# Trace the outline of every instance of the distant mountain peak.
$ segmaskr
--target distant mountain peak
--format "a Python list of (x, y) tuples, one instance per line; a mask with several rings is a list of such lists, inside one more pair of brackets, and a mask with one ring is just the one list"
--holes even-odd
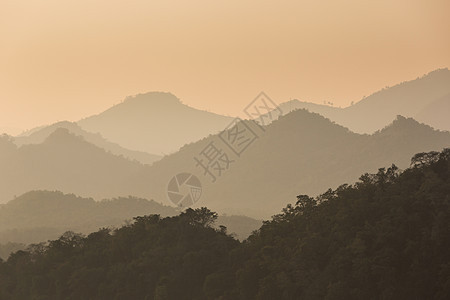
[(76, 122), (64, 121), (60, 121), (54, 124), (53, 125), (53, 126), (60, 127), (79, 127)]
[(448, 116), (448, 110), (450, 103), (450, 71), (448, 68), (440, 68), (411, 80), (401, 82), (393, 86), (387, 86), (347, 107), (343, 108), (332, 106), (331, 103), (319, 104), (300, 101), (291, 101), (280, 104), (283, 111), (291, 111), (301, 107), (309, 110), (309, 111), (318, 113), (341, 125), (345, 126), (354, 132), (370, 134), (380, 130), (394, 119), (398, 115), (410, 117), (430, 125), (438, 129), (450, 131), (450, 124)]
[(433, 128), (425, 124), (421, 123), (410, 117), (405, 117), (401, 115), (397, 115), (397, 116), (393, 121), (393, 122), (376, 133), (383, 133), (402, 132), (400, 133), (409, 132), (416, 132), (418, 133), (423, 131), (432, 132), (436, 131)]
[(421, 125), (419, 122), (414, 119), (410, 117), (405, 117), (401, 115), (397, 115), (393, 122), (392, 121), (392, 126), (396, 126), (413, 125)]
[(128, 105), (150, 104), (170, 105), (182, 104), (181, 100), (171, 93), (167, 92), (160, 92), (154, 91), (152, 92), (142, 93), (127, 97), (125, 99), (122, 103)]
[(99, 114), (83, 119), (78, 122), (81, 128), (89, 132), (99, 133), (108, 140), (129, 149), (159, 154), (174, 152), (184, 145), (200, 139), (210, 134), (218, 132), (230, 124), (233, 118), (194, 108), (183, 103), (173, 94), (165, 92), (151, 92), (135, 95)]
[(282, 116), (277, 120), (272, 123), (273, 127), (277, 127), (282, 126), (288, 128), (294, 129), (313, 128), (329, 129), (331, 130), (332, 128), (343, 132), (347, 132), (349, 131), (346, 127), (342, 126), (319, 114), (311, 111), (305, 108), (297, 109)]
[(84, 139), (80, 136), (74, 135), (76, 134), (71, 133), (69, 129), (63, 127), (59, 127), (53, 132), (45, 139), (44, 143), (53, 143), (57, 142), (58, 143), (62, 142), (75, 141), (84, 141)]

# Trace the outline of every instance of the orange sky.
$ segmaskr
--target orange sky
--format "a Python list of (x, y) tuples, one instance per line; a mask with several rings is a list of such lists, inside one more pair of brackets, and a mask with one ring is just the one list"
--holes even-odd
[(237, 115), (262, 89), (278, 103), (294, 98), (320, 103), (325, 100), (344, 106), (388, 85), (411, 79), (440, 67), (450, 67), (450, 0), (413, 0), (367, 1), (357, 0), (329, 1), (203, 0), (178, 1), (57, 0), (0, 0), (0, 127), (18, 127), (24, 129), (65, 119), (74, 120), (99, 112), (121, 101), (125, 96), (150, 91), (170, 91), (188, 105), (224, 114)]

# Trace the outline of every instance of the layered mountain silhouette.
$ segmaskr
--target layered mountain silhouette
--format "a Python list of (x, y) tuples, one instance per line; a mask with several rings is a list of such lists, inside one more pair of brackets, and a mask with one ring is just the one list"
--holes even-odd
[[(12, 243), (36, 243), (57, 238), (66, 231), (72, 231), (87, 234), (102, 228), (122, 226), (134, 217), (152, 214), (158, 214), (162, 217), (178, 215), (179, 211), (173, 207), (162, 205), (152, 200), (130, 197), (99, 201), (95, 201), (91, 198), (84, 198), (71, 194), (66, 194), (56, 191), (33, 191), (25, 194), (0, 206), (0, 244)], [(248, 217), (240, 216), (219, 216), (217, 226), (223, 225), (227, 227), (229, 233), (234, 233), (238, 238), (243, 239), (249, 236), (252, 231), (260, 227), (262, 222)]]
[(353, 105), (345, 108), (340, 108), (327, 105), (322, 105), (296, 100), (289, 101), (280, 105), (283, 111), (290, 111), (296, 109), (308, 109), (309, 111), (318, 113), (358, 133), (372, 133), (383, 128), (397, 115), (414, 118), (432, 126), (436, 129), (450, 131), (449, 105), (450, 93), (450, 71), (447, 69), (438, 69), (414, 80), (401, 83), (392, 87), (381, 90), (365, 98)]
[(119, 191), (123, 190), (123, 183), (127, 177), (131, 176), (140, 170), (144, 165), (110, 153), (86, 141), (82, 137), (74, 135), (64, 128), (58, 128), (40, 144), (33, 144), (17, 147), (14, 143), (12, 138), (4, 135), (0, 140), (0, 203), (8, 201), (16, 195), (20, 195), (28, 191), (37, 189), (60, 190), (86, 197), (93, 197), (99, 199), (124, 195)]
[(33, 191), (25, 194), (0, 206), (0, 243), (8, 242), (35, 243), (57, 237), (68, 230), (86, 233), (95, 231), (103, 227), (118, 226), (123, 225), (125, 221), (139, 215), (154, 213), (163, 216), (177, 215), (177, 211), (172, 207), (162, 205), (153, 201), (129, 197), (110, 200), (95, 201), (91, 198), (84, 198), (69, 194), (64, 194), (60, 192), (40, 191)]
[(216, 133), (226, 127), (234, 118), (228, 117), (196, 109), (183, 104), (180, 100), (170, 93), (156, 92), (151, 92), (126, 98), (123, 102), (97, 115), (89, 117), (78, 122), (82, 128), (90, 132), (99, 133), (105, 138), (126, 148), (157, 154), (166, 154), (175, 152), (183, 145), (196, 141), (210, 134)]
[[(178, 152), (167, 156), (149, 166), (145, 165), (111, 154), (62, 128), (57, 129), (43, 143), (18, 147), (7, 137), (3, 137), (0, 148), (1, 188), (3, 202), (28, 191), (37, 189), (58, 190), (100, 200), (106, 198), (134, 196), (171, 204), (167, 196), (167, 186), (171, 179), (179, 173), (192, 173), (200, 179), (203, 188), (201, 198), (195, 205), (206, 206), (220, 213), (249, 216), (260, 219), (269, 217), (285, 206), (285, 199), (294, 199), (299, 192), (314, 196), (329, 187), (335, 187), (343, 181), (351, 183), (357, 180), (360, 174), (366, 172), (375, 172), (380, 165), (389, 166), (393, 163), (404, 169), (410, 164), (407, 158), (419, 152), (437, 150), (450, 146), (450, 133), (437, 131), (412, 119), (398, 116), (391, 125), (371, 135), (357, 134), (317, 114), (302, 110), (297, 110), (286, 115), (264, 128), (258, 127), (255, 122), (245, 121), (257, 137), (249, 147), (239, 156), (230, 149), (218, 135), (213, 135), (185, 146)], [(198, 160), (203, 158), (205, 164), (205, 155), (200, 153), (212, 145), (228, 156), (230, 165), (219, 174), (212, 165), (209, 171), (215, 171), (216, 181), (199, 165)]]
[(148, 152), (128, 150), (122, 147), (118, 144), (110, 142), (104, 138), (99, 134), (90, 133), (82, 129), (78, 124), (73, 122), (63, 121), (48, 126), (40, 127), (16, 137), (14, 139), (15, 144), (19, 146), (31, 144), (38, 144), (42, 143), (56, 130), (60, 128), (66, 129), (71, 133), (77, 136), (81, 136), (86, 141), (113, 154), (126, 157), (131, 160), (135, 160), (144, 164), (151, 164), (155, 161), (159, 160), (162, 156), (146, 153)]
[[(195, 205), (208, 207), (220, 213), (249, 216), (260, 219), (269, 217), (285, 206), (285, 199), (295, 199), (298, 193), (315, 195), (330, 187), (335, 187), (343, 181), (351, 183), (357, 180), (360, 174), (366, 172), (375, 172), (379, 166), (389, 166), (393, 163), (404, 169), (410, 164), (407, 158), (419, 152), (437, 150), (450, 146), (450, 133), (437, 131), (412, 119), (398, 116), (391, 125), (371, 135), (357, 134), (317, 114), (302, 110), (296, 110), (263, 128), (250, 121), (245, 122), (257, 137), (247, 149), (238, 156), (224, 142), (218, 135), (213, 135), (185, 146), (176, 153), (167, 156), (149, 166), (111, 154), (62, 128), (58, 129), (40, 144), (17, 147), (9, 137), (2, 137), (0, 144), (0, 160), (2, 201), (5, 202), (28, 191), (40, 189), (57, 190), (99, 200), (106, 198), (134, 196), (171, 204), (167, 196), (167, 186), (171, 179), (179, 173), (192, 173), (200, 179), (202, 186), (202, 196)], [(229, 166), (219, 174), (210, 166), (216, 177), (215, 183), (197, 161), (203, 158), (203, 164), (207, 163), (204, 149), (213, 145), (229, 158)]]
[[(207, 206), (214, 210), (234, 214), (238, 213), (260, 218), (266, 218), (278, 212), (285, 204), (285, 199), (295, 199), (298, 193), (315, 195), (330, 187), (336, 188), (342, 182), (354, 183), (363, 172), (376, 172), (379, 165), (388, 167), (393, 163), (402, 168), (409, 167), (409, 160), (415, 153), (441, 149), (450, 145), (450, 133), (436, 131), (427, 125), (421, 124), (412, 119), (398, 116), (393, 123), (382, 130), (371, 135), (354, 133), (317, 114), (302, 109), (288, 114), (266, 127), (264, 131), (252, 122), (246, 122), (259, 137), (239, 156), (235, 155), (217, 135), (211, 136), (200, 141), (183, 147), (179, 152), (166, 157), (143, 170), (128, 182), (136, 193), (144, 192), (154, 199), (165, 199), (166, 186), (173, 176), (182, 172), (189, 172), (195, 175), (201, 180), (203, 187), (202, 196), (195, 206)], [(211, 164), (210, 169), (217, 176), (216, 181), (201, 167), (195, 159), (207, 161), (202, 152), (211, 154), (211, 142), (233, 161), (220, 177)]]
[(450, 131), (450, 94), (448, 94), (436, 100), (431, 103), (424, 108), (416, 115), (416, 119), (421, 122), (423, 122), (435, 128)]

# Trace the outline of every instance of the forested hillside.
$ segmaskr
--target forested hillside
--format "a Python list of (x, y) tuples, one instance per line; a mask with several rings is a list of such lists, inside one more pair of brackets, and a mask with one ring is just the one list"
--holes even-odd
[[(279, 212), (290, 199), (294, 199), (299, 194), (318, 195), (329, 188), (337, 188), (341, 183), (355, 183), (361, 174), (367, 172), (375, 172), (381, 167), (390, 166), (393, 162), (401, 169), (406, 169), (409, 165), (410, 157), (419, 152), (438, 151), (450, 147), (450, 133), (437, 131), (412, 119), (399, 116), (387, 127), (371, 135), (362, 135), (354, 133), (317, 114), (302, 110), (298, 110), (281, 117), (266, 127), (264, 132), (249, 121), (247, 125), (260, 136), (239, 156), (235, 155), (218, 136), (211, 136), (182, 148), (179, 152), (164, 158), (130, 179), (127, 189), (132, 196), (149, 197), (156, 200), (165, 198), (167, 182), (178, 172), (188, 170), (201, 180), (203, 189), (201, 199), (194, 205), (205, 206), (220, 213), (235, 214), (242, 214), (255, 218), (266, 219)], [(211, 175), (205, 174), (204, 168), (197, 166), (194, 157), (205, 160), (205, 156), (201, 154), (211, 142), (218, 148), (226, 153), (232, 162), (219, 176), (217, 171), (212, 174), (218, 178), (213, 184)]]
[(247, 240), (241, 243), (226, 234), (225, 226), (214, 230), (213, 225), (217, 215), (205, 208), (187, 210), (177, 216), (164, 218), (154, 215), (135, 218), (134, 223), (113, 231), (103, 229), (86, 237), (69, 232), (57, 240), (45, 244), (35, 245), (11, 255), (7, 261), (0, 263), (0, 299), (448, 299), (450, 292), (450, 260), (448, 254), (450, 247), (450, 148), (440, 152), (419, 153), (411, 159), (411, 168), (401, 172), (394, 166), (380, 169), (376, 174), (364, 174), (356, 184), (340, 186), (315, 198), (300, 194), (295, 205), (289, 205), (280, 213), (267, 222)]
[[(178, 215), (179, 210), (171, 206), (166, 206), (151, 200), (133, 197), (122, 197), (111, 199), (105, 199), (101, 201), (95, 201), (91, 198), (84, 198), (71, 194), (66, 194), (56, 191), (32, 191), (18, 197), (5, 204), (0, 204), (0, 258), (9, 254), (8, 250), (18, 250), (21, 244), (27, 244), (56, 239), (66, 231), (73, 231), (88, 234), (104, 227), (111, 228), (117, 228), (131, 221), (133, 217), (151, 214), (157, 214), (163, 217)], [(217, 226), (224, 225), (228, 227), (229, 232), (239, 239), (243, 240), (262, 225), (262, 221), (243, 216), (229, 215), (222, 215), (218, 217)]]

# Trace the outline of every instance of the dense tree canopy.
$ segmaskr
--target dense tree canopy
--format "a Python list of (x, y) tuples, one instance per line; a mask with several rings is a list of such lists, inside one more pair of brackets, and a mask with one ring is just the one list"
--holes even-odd
[(330, 190), (316, 199), (300, 195), (295, 206), (288, 206), (282, 213), (263, 225), (261, 229), (242, 245), (243, 265), (236, 273), (236, 281), (240, 295), (248, 299), (272, 299), (281, 297), (287, 299), (447, 299), (450, 295), (450, 260), (448, 254), (450, 247), (450, 148), (440, 153), (434, 152), (415, 156), (412, 161), (413, 167), (401, 173), (394, 165), (388, 169), (380, 169), (377, 174), (364, 174), (355, 186), (343, 185), (334, 191)]
[(411, 168), (401, 172), (395, 166), (379, 170), (377, 174), (364, 174), (356, 184), (342, 186), (335, 190), (330, 190), (315, 199), (301, 194), (294, 205), (288, 205), (281, 214), (275, 216), (245, 241), (241, 243), (228, 235), (224, 227), (216, 229), (212, 226), (218, 215), (206, 209), (188, 209), (177, 216), (164, 218), (154, 215), (135, 218), (133, 223), (116, 230), (102, 229), (87, 236), (67, 232), (57, 240), (44, 244), (30, 246), (27, 250), (13, 253), (6, 262), (0, 262), (0, 299), (447, 299), (450, 295), (450, 260), (448, 254), (450, 247), (450, 148), (442, 152), (422, 153), (413, 158)]

